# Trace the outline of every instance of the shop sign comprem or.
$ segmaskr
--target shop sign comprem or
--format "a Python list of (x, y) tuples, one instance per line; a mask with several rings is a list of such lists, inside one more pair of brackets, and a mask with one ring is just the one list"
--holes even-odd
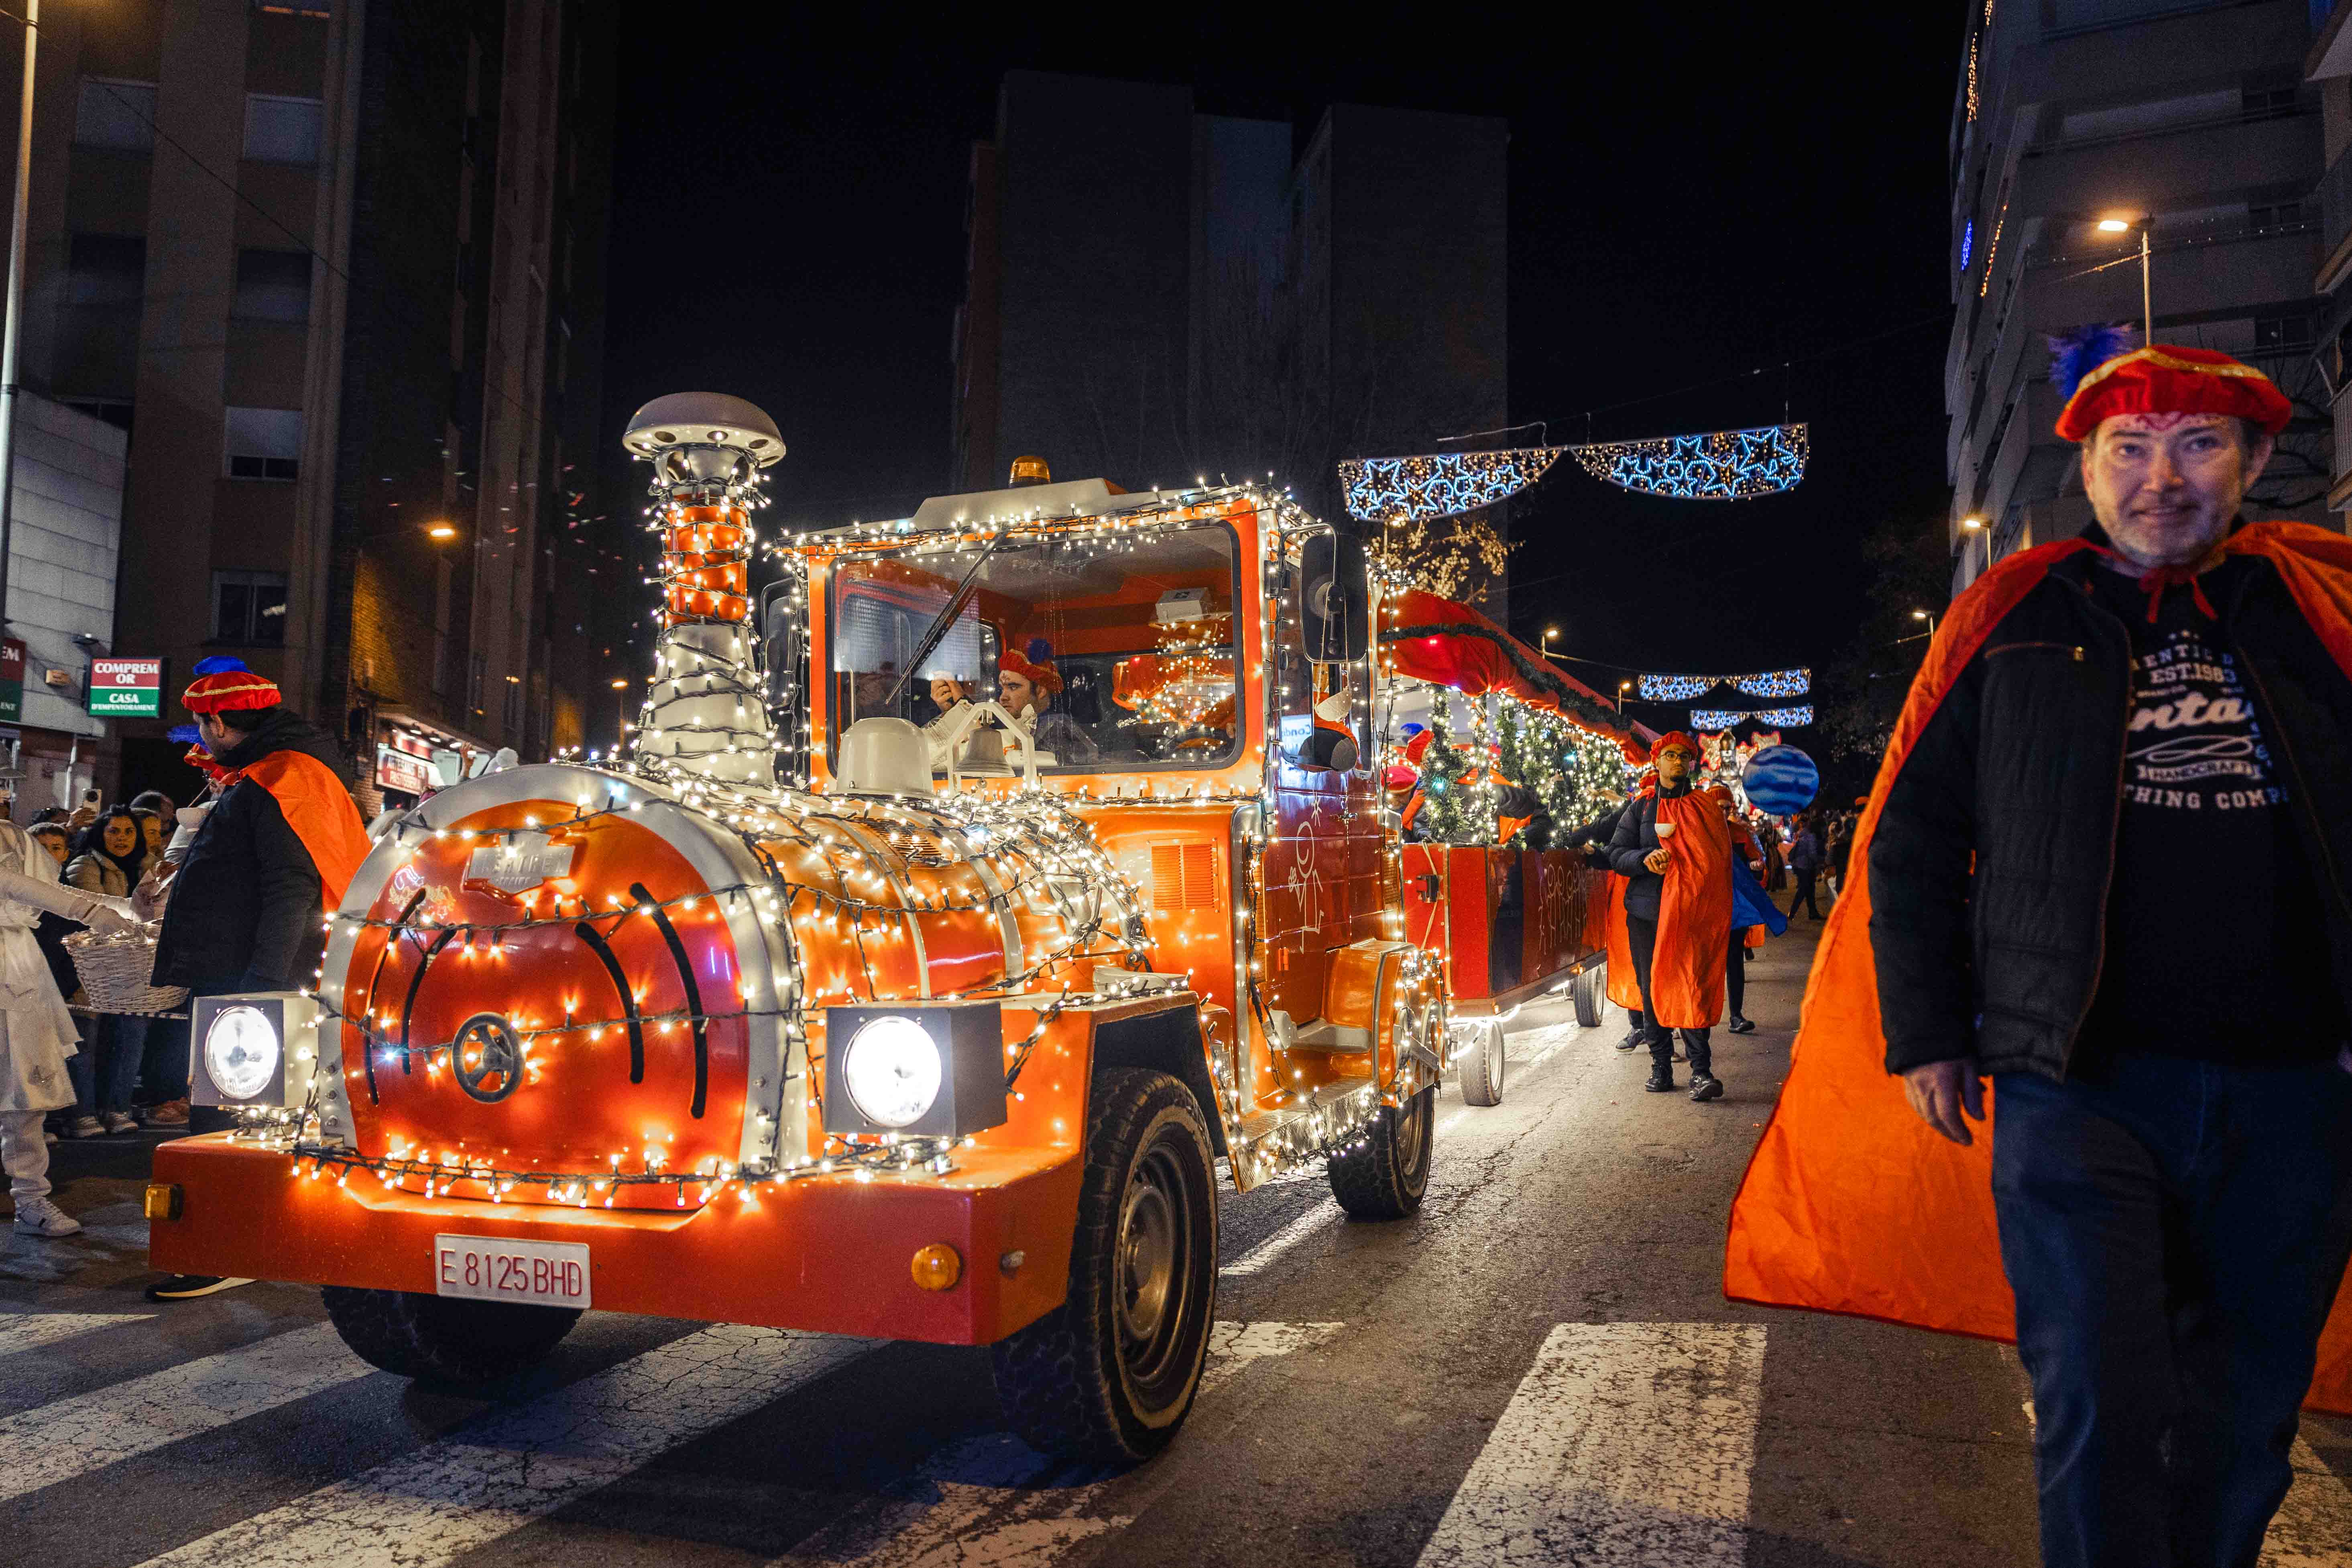
[(10, 637), (0, 640), (0, 721), (21, 722), (23, 709), (23, 679), (26, 658), (26, 647), (21, 639)]
[(91, 659), (86, 711), (98, 718), (156, 718), (162, 716), (163, 658), (104, 658)]

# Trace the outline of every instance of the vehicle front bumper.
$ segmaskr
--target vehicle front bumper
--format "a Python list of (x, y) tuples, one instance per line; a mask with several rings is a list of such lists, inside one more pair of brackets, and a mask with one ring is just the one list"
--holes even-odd
[[(810, 1176), (769, 1187), (751, 1202), (727, 1192), (698, 1208), (667, 1211), (592, 1209), (424, 1196), (355, 1179), (349, 1186), (289, 1173), (289, 1155), (216, 1135), (174, 1140), (157, 1148), (152, 1181), (179, 1187), (177, 1217), (151, 1220), (151, 1261), (161, 1269), (431, 1294), (435, 1237), (446, 1234), (588, 1245), (592, 1306), (600, 1310), (951, 1344), (991, 1343), (1040, 1318), (1064, 1300), (1082, 1170), (1074, 1150), (959, 1150), (957, 1168), (944, 1175)], [(944, 1291), (918, 1287), (910, 1267), (916, 1250), (944, 1242), (962, 1258), (961, 1279)]]

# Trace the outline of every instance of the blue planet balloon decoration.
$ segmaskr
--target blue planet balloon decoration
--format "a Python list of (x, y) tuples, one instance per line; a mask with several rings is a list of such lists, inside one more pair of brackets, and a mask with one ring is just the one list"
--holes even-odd
[(1801, 810), (1814, 800), (1821, 784), (1819, 771), (1808, 754), (1793, 746), (1777, 745), (1762, 749), (1750, 758), (1740, 777), (1748, 802), (1771, 816), (1788, 816)]

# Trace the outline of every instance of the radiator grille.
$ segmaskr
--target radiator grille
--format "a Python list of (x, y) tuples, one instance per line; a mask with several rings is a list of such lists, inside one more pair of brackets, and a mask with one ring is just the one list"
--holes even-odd
[(1156, 910), (1170, 910), (1211, 908), (1217, 903), (1216, 871), (1213, 846), (1206, 844), (1154, 846), (1151, 852), (1153, 904)]

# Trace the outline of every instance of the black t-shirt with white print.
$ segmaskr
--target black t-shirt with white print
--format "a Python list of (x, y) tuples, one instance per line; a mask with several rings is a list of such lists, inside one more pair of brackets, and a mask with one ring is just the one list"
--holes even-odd
[[(2164, 589), (2154, 625), (2147, 620), (2149, 596), (2134, 577), (2099, 565), (2090, 574), (2094, 599), (2130, 628), (2134, 682), (2102, 979), (2077, 1048), (2082, 1061), (2129, 1052), (2202, 1058), (2242, 1066), (2280, 1065), (2334, 1057), (2347, 1032), (2341, 1003), (2334, 989), (2321, 906), (2293, 816), (2285, 764), (2266, 736), (2251, 684), (2225, 624), (2204, 615), (2186, 584)], [(2229, 562), (2200, 579), (2217, 611), (2228, 602), (2228, 574), (2251, 563)]]

